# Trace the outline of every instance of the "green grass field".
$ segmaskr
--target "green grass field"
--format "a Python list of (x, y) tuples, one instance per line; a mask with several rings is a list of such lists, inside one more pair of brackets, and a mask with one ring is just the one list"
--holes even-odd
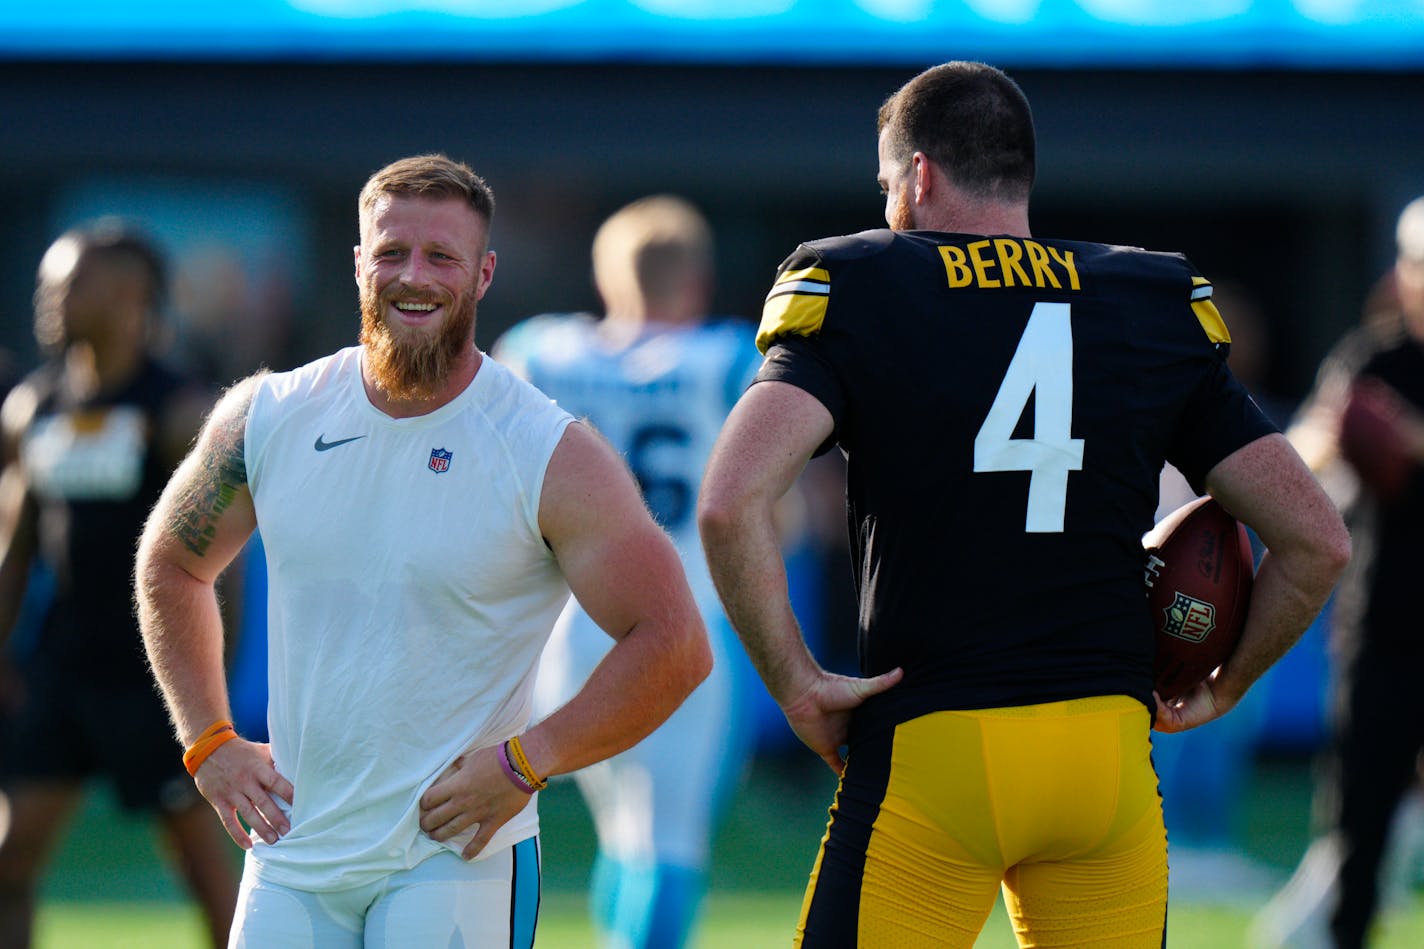
[[(171, 901), (130, 903), (66, 902), (48, 904), (41, 914), (37, 949), (104, 947), (111, 949), (195, 949), (201, 945), (201, 925), (196, 911), (181, 903)], [(739, 949), (790, 945), (788, 920), (794, 921), (800, 897), (795, 893), (765, 894), (723, 892), (711, 895), (694, 949)], [(1190, 949), (1228, 949), (1242, 946), (1250, 913), (1221, 907), (1191, 905), (1173, 908), (1170, 945)], [(564, 892), (546, 895), (537, 944), (540, 949), (593, 946), (593, 935), (583, 913), (582, 895)], [(1418, 904), (1408, 915), (1392, 917), (1373, 945), (1378, 949), (1415, 949), (1424, 943), (1424, 904)], [(976, 949), (1016, 949), (1001, 905), (995, 911)]]
[[(732, 811), (715, 846), (712, 885), (695, 949), (724, 949), (789, 945), (805, 880), (825, 818), (825, 808), (835, 787), (830, 773), (808, 755), (762, 760), (732, 803)], [(44, 901), (37, 924), (36, 949), (194, 949), (203, 945), (199, 920), (158, 853), (145, 824), (115, 811), (106, 793), (96, 793), (62, 845), (44, 888)], [(594, 945), (582, 893), (594, 852), (586, 811), (570, 783), (556, 783), (543, 795), (544, 895), (538, 942), (540, 949), (575, 949)], [(1309, 791), (1309, 772), (1304, 761), (1266, 762), (1258, 768), (1245, 820), (1245, 845), (1252, 856), (1285, 876), (1304, 848)], [(1241, 948), (1255, 906), (1204, 904), (1173, 896), (1169, 927), (1169, 945), (1191, 949)], [(1388, 917), (1373, 945), (1377, 949), (1416, 949), (1424, 944), (1424, 902), (1416, 893), (1413, 905)], [(1015, 945), (1001, 906), (996, 908), (978, 944), (979, 949), (1012, 949)]]

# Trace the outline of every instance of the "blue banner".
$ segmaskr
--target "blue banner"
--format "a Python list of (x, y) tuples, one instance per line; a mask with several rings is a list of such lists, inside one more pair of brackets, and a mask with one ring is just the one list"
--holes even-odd
[(1424, 67), (1424, 0), (225, 0), (129, 0), (70, 0), (64, 4), (8, 1), (0, 5), (0, 55), (7, 58), (360, 59), (404, 60), (437, 58), (477, 61), (624, 61), (793, 64), (926, 64), (953, 58), (976, 58), (1018, 66), (1277, 67), (1415, 70)]

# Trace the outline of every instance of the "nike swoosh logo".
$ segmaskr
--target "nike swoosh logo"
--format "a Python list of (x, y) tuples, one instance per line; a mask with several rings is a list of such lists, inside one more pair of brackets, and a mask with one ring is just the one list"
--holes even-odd
[(315, 442), (314, 447), (316, 451), (323, 452), (360, 439), (366, 437), (365, 435), (360, 435), (328, 442), (323, 440), (324, 436), (320, 434)]

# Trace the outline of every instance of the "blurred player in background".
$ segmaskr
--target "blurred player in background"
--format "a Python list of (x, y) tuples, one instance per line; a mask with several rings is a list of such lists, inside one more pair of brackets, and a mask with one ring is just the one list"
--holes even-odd
[(112, 781), (124, 808), (153, 812), (160, 821), (181, 876), (202, 907), (214, 945), (225, 944), (236, 898), (237, 874), (219, 825), (172, 753), (172, 734), (160, 699), (154, 691), (132, 612), (132, 557), (144, 518), (186, 450), (210, 402), (207, 392), (156, 359), (149, 350), (164, 289), (164, 264), (146, 239), (119, 221), (104, 221), (65, 233), (52, 244), (40, 263), (35, 299), (35, 335), (48, 360), (14, 389), (3, 409), (5, 465), (0, 492), (0, 629), (9, 635), (32, 576), (52, 577), (53, 587), (35, 642), (23, 647), (6, 697), (12, 718), (4, 740), (3, 765), (9, 820), (0, 835), (0, 947), (28, 945), (38, 879), (59, 834), (81, 801), (86, 779), (102, 775)]
[[(362, 316), (360, 343), (289, 372), (251, 376), (226, 393), (148, 520), (136, 565), (140, 620), (155, 675), (161, 685), (196, 783), (247, 855), (232, 944), (236, 948), (532, 946), (539, 901), (538, 819), (534, 796), (550, 775), (574, 771), (628, 748), (662, 722), (707, 674), (712, 656), (674, 548), (648, 514), (627, 468), (605, 441), (474, 346), (475, 309), (494, 278), (495, 254), (487, 248), (494, 195), (470, 168), (438, 154), (397, 160), (374, 174), (361, 190), (355, 266)], [(270, 746), (236, 736), (220, 661), (224, 640), (212, 584), (259, 526), (268, 564)], [(529, 728), (536, 663), (571, 589), (616, 643), (581, 691), (556, 713)]]
[[(1148, 729), (1183, 730), (1225, 715), (1313, 619), (1349, 554), (1348, 534), (1323, 490), (1225, 366), (1229, 337), (1206, 282), (1181, 255), (1029, 237), (1028, 204), (1035, 171), (1032, 114), (1020, 88), (996, 68), (957, 61), (922, 72), (887, 100), (879, 114), (879, 171), (889, 228), (801, 245), (785, 262), (766, 300), (758, 341), (768, 360), (729, 418), (710, 461), (698, 515), (713, 577), (735, 628), (795, 731), (842, 778), (802, 910), (796, 943), (807, 946), (973, 945), (1001, 886), (1022, 946), (1161, 946), (1166, 934), (1167, 848)], [(1164, 460), (1252, 526), (1272, 550), (1260, 568), (1240, 646), (1218, 675), (1167, 707), (1152, 694), (1152, 623), (1143, 602), (1143, 534), (1151, 525)], [(789, 603), (769, 511), (811, 456), (836, 444), (848, 455), (848, 512), (858, 569), (862, 679), (828, 674), (807, 650)]]
[(1305, 458), (1323, 476), (1338, 504), (1349, 512), (1356, 553), (1334, 602), (1331, 637), (1335, 670), (1330, 723), (1332, 734), (1317, 790), (1313, 818), (1321, 835), (1310, 847), (1292, 879), (1255, 922), (1253, 938), (1258, 945), (1326, 944), (1322, 923), (1328, 920), (1328, 944), (1343, 949), (1365, 945), (1379, 905), (1380, 873), (1395, 814), (1407, 791), (1417, 786), (1424, 743), (1424, 716), (1413, 696), (1419, 668), (1424, 667), (1424, 640), (1418, 630), (1419, 538), (1424, 531), (1424, 199), (1408, 203), (1396, 222), (1396, 261), (1382, 290), (1367, 306), (1363, 324), (1341, 340), (1323, 362), (1314, 389), (1289, 433)]
[[(685, 945), (705, 888), (711, 836), (752, 746), (745, 698), (739, 698), (730, 651), (737, 641), (718, 603), (695, 528), (696, 496), (709, 453), (727, 414), (761, 363), (750, 322), (708, 317), (713, 285), (713, 239), (708, 223), (690, 203), (670, 195), (637, 200), (610, 217), (597, 232), (592, 249), (594, 279), (607, 313), (601, 320), (589, 314), (541, 315), (517, 325), (502, 338), (493, 353), (572, 413), (591, 422), (627, 459), (658, 522), (672, 535), (708, 629), (716, 658), (713, 673), (663, 726), (630, 750), (574, 774), (595, 819), (599, 843), (591, 895), (594, 920), (608, 946), (670, 949)], [(612, 641), (574, 601), (561, 616), (541, 665), (535, 714), (551, 713), (578, 690), (609, 649)]]

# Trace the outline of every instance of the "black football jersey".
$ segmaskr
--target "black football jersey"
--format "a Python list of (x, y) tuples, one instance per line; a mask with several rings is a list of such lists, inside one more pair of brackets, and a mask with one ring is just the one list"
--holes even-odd
[(757, 344), (768, 356), (757, 381), (790, 382), (820, 399), (835, 419), (834, 439), (848, 460), (847, 510), (860, 604), (858, 645), (864, 675), (903, 666), (906, 679), (862, 708), (855, 727), (892, 724), (935, 710), (1014, 706), (1106, 694), (1127, 694), (1151, 706), (1152, 624), (1145, 601), (1141, 536), (1152, 526), (1162, 463), (1172, 461), (1198, 489), (1208, 469), (1243, 444), (1276, 430), (1225, 366), (1230, 336), (1211, 299), (1211, 285), (1180, 255), (1080, 242), (879, 230), (804, 244), (785, 261), (765, 303)]
[(159, 421), (170, 400), (186, 383), (181, 376), (151, 360), (121, 390), (77, 400), (61, 385), (62, 371), (54, 362), (37, 369), (27, 380), (39, 400), (34, 417), (21, 439), (21, 455), (39, 507), (39, 555), (54, 574), (54, 590), (37, 650), (75, 668), (139, 682), (149, 680), (133, 609), (133, 562), (137, 541), (146, 518), (171, 474), (171, 463), (160, 457), (156, 446)]

